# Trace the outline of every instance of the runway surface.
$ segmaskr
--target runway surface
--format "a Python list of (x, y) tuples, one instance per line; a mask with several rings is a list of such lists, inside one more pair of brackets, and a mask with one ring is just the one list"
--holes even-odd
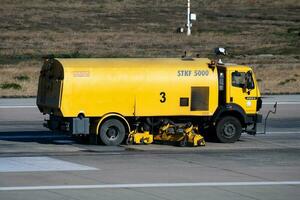
[[(268, 199), (299, 199), (300, 191), (300, 95), (287, 96), (269, 96), (265, 98), (262, 111), (264, 115), (271, 109), (275, 101), (278, 101), (278, 110), (276, 115), (271, 115), (268, 124), (267, 135), (260, 134), (253, 136), (243, 134), (239, 142), (232, 144), (224, 144), (208, 142), (206, 147), (192, 148), (181, 148), (168, 145), (135, 145), (115, 147), (109, 147), (98, 145), (79, 144), (70, 137), (65, 135), (51, 133), (42, 126), (44, 116), (40, 114), (35, 105), (35, 99), (0, 99), (0, 199), (127, 199)], [(263, 131), (260, 125), (259, 132)]]

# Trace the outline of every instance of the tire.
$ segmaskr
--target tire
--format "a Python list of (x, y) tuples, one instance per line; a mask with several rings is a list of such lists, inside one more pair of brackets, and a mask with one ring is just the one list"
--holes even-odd
[(99, 134), (100, 132), (100, 139), (102, 143), (108, 146), (116, 146), (121, 144), (125, 137), (125, 132), (126, 132), (125, 128), (123, 124), (120, 120), (116, 119), (109, 119), (103, 123), (100, 127)]
[(218, 121), (216, 128), (216, 135), (219, 142), (224, 143), (233, 143), (237, 141), (240, 138), (242, 130), (242, 126), (240, 121), (236, 118), (231, 116), (225, 116), (225, 117)]

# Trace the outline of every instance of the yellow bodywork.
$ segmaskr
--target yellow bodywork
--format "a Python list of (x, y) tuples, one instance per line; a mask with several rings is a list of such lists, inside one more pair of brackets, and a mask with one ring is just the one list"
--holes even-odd
[[(68, 117), (76, 117), (81, 113), (88, 117), (101, 117), (109, 113), (117, 113), (125, 117), (136, 116), (212, 116), (218, 105), (218, 80), (217, 69), (212, 69), (207, 66), (211, 61), (208, 59), (203, 59), (185, 60), (173, 58), (141, 59), (102, 59), (52, 59), (46, 61), (41, 71), (38, 95), (37, 104), (41, 111), (45, 113), (52, 113), (57, 116)], [(191, 87), (207, 87), (209, 91), (208, 109), (191, 111), (190, 106), (180, 106), (180, 97), (189, 98), (188, 105), (191, 105)]]
[[(101, 140), (110, 145), (111, 143), (106, 137), (111, 137), (103, 130), (99, 133), (103, 124), (112, 122), (116, 118), (122, 125), (110, 124), (111, 129), (123, 130), (119, 133), (120, 138), (129, 133), (128, 141), (134, 143), (151, 143), (155, 141), (164, 141), (177, 142), (194, 146), (201, 146), (206, 144), (203, 138), (199, 133), (196, 127), (180, 127), (171, 124), (159, 128), (159, 133), (131, 131), (133, 121), (145, 123), (154, 127), (148, 120), (175, 119), (174, 123), (189, 122), (205, 126), (216, 126), (222, 117), (229, 115), (241, 117), (241, 129), (253, 124), (252, 129), (247, 132), (256, 132), (256, 123), (261, 119), (257, 113), (261, 106), (260, 94), (254, 73), (250, 67), (232, 64), (217, 64), (206, 58), (185, 59), (169, 58), (104, 58), (100, 59), (46, 59), (40, 73), (37, 101), (38, 108), (45, 114), (50, 115), (47, 125), (51, 130), (61, 130), (71, 132), (75, 134), (90, 134), (94, 136), (100, 135)], [(124, 140), (119, 138), (115, 145)], [(174, 129), (173, 133), (168, 129)], [(220, 129), (219, 133), (224, 129)]]

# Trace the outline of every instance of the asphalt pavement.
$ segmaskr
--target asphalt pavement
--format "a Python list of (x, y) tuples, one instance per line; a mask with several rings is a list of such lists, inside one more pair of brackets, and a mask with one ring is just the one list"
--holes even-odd
[[(181, 148), (170, 145), (125, 145), (118, 147), (109, 147), (98, 145), (90, 145), (79, 143), (69, 136), (50, 132), (42, 126), (44, 117), (35, 106), (35, 99), (0, 99), (0, 199), (127, 199), (269, 199), (299, 199), (300, 189), (300, 95), (265, 96), (262, 112), (265, 115), (275, 102), (279, 102), (276, 115), (270, 115), (267, 128), (267, 134), (259, 134), (253, 137), (243, 133), (240, 141), (233, 144), (224, 144), (208, 142), (205, 147), (189, 148)], [(259, 132), (263, 132), (263, 126), (259, 126)]]

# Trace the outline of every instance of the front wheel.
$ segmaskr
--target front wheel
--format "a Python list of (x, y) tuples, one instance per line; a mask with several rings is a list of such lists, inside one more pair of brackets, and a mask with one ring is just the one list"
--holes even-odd
[(216, 135), (218, 140), (223, 143), (233, 143), (237, 141), (240, 138), (242, 130), (242, 126), (240, 121), (236, 118), (231, 116), (225, 116), (225, 117), (218, 121), (216, 128)]
[(99, 134), (100, 132), (100, 138), (103, 143), (104, 144), (110, 146), (116, 146), (121, 144), (125, 137), (125, 128), (122, 122), (116, 119), (109, 119), (103, 123), (100, 127)]

